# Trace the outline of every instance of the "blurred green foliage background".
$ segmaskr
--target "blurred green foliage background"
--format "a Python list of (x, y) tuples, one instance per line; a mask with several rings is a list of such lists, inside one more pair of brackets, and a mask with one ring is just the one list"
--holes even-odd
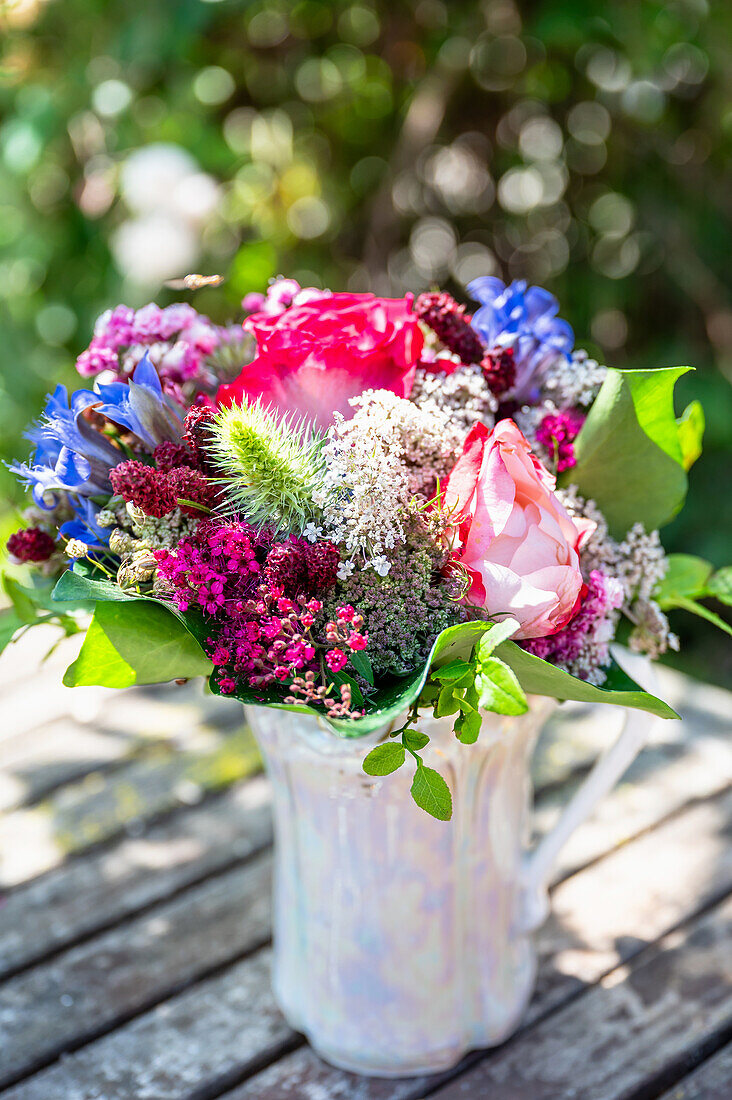
[[(511, 0), (170, 0), (162, 4), (132, 5), (116, 0), (0, 0), (0, 424), (3, 458), (28, 452), (21, 433), (57, 380), (78, 383), (72, 361), (89, 340), (95, 316), (121, 300), (133, 305), (191, 296), (160, 289), (165, 278), (194, 270), (227, 274), (225, 286), (193, 295), (195, 306), (220, 321), (235, 316), (241, 296), (281, 272), (307, 283), (399, 294), (440, 283), (459, 295), (468, 279), (487, 272), (539, 282), (557, 294), (580, 344), (615, 366), (692, 364), (699, 369), (679, 384), (679, 406), (700, 395), (708, 415), (704, 456), (692, 471), (690, 504), (663, 536), (667, 549), (701, 554), (720, 566), (732, 557), (729, 487), (732, 447), (732, 310), (729, 269), (732, 250), (732, 192), (726, 172), (732, 146), (732, 6), (707, 0), (551, 0), (519, 4)], [(684, 642), (683, 667), (702, 676), (729, 682), (732, 662), (722, 634), (688, 617), (678, 623)], [(21, 492), (3, 467), (0, 494), (20, 503)]]

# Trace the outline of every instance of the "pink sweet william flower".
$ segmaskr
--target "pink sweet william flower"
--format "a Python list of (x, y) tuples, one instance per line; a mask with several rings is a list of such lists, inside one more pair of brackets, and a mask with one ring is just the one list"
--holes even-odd
[(274, 406), (283, 414), (307, 417), (323, 430), (332, 423), (335, 411), (349, 418), (353, 413), (348, 400), (370, 389), (387, 389), (401, 397), (409, 397), (424, 340), (416, 316), (412, 311), (412, 295), (402, 299), (382, 299), (369, 294), (340, 294), (323, 296), (294, 305), (277, 315), (258, 312), (245, 320), (243, 328), (256, 336), (258, 354), (233, 383), (219, 387), (218, 403), (225, 405), (261, 400), (264, 406)]
[(528, 442), (513, 421), (505, 418), (489, 433), (484, 424), (476, 424), (467, 437), (462, 454), (449, 477), (444, 496), (445, 506), (454, 516), (454, 530), (457, 546), (452, 558), (465, 568), (471, 580), (465, 603), (484, 609), (492, 618), (513, 617), (521, 624), (516, 638), (535, 638), (550, 635), (563, 628), (579, 608), (583, 587), (578, 551), (596, 527), (591, 521), (571, 518), (554, 492), (555, 480), (532, 453)]

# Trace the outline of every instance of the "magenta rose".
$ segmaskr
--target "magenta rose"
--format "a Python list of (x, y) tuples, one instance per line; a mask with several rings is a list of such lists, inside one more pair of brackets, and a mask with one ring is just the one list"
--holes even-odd
[(412, 296), (401, 299), (381, 299), (369, 294), (328, 294), (324, 291), (320, 297), (296, 304), (275, 316), (260, 312), (245, 319), (244, 328), (256, 335), (257, 356), (231, 384), (220, 386), (217, 401), (225, 405), (260, 399), (265, 406), (274, 406), (284, 414), (308, 417), (320, 428), (327, 428), (337, 411), (349, 418), (353, 413), (348, 400), (370, 389), (387, 389), (404, 398), (410, 395), (416, 366), (424, 342), (416, 315), (411, 312)]
[(452, 556), (468, 573), (471, 585), (464, 602), (483, 609), (493, 618), (509, 615), (521, 624), (516, 638), (548, 637), (563, 628), (579, 608), (583, 586), (578, 551), (596, 526), (590, 521), (571, 518), (554, 492), (555, 480), (532, 453), (530, 445), (513, 421), (506, 419), (499, 422), (491, 433), (483, 424), (474, 425), (465, 442), (463, 452), (450, 475), (444, 497), (446, 508), (453, 513), (456, 547)]

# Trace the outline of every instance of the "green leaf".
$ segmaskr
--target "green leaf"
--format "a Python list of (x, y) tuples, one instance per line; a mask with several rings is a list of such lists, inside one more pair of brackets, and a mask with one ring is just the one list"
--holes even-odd
[(491, 625), (487, 631), (479, 638), (476, 647), (476, 658), (478, 663), (485, 658), (489, 657), (496, 647), (513, 636), (519, 628), (519, 623), (515, 619), (507, 618), (502, 621)]
[(608, 666), (606, 683), (600, 687), (585, 682), (533, 655), (509, 640), (499, 647), (498, 654), (513, 670), (526, 694), (550, 696), (560, 700), (573, 700), (595, 703), (608, 703), (646, 711), (663, 718), (671, 719), (680, 717), (667, 703), (643, 691), (614, 661)]
[(455, 689), (453, 684), (447, 684), (440, 692), (434, 708), (434, 716), (437, 718), (445, 717), (458, 712), (459, 708), (459, 701), (455, 694)]
[(728, 605), (732, 605), (732, 566), (726, 566), (715, 572), (709, 581), (707, 587), (707, 594)]
[(525, 713), (528, 709), (526, 696), (514, 672), (503, 661), (496, 657), (489, 657), (480, 661), (478, 683), (480, 705), (487, 710), (506, 715), (517, 715)]
[(576, 484), (583, 496), (596, 502), (607, 520), (612, 535), (620, 539), (636, 521), (651, 531), (669, 521), (681, 509), (687, 490), (687, 479), (673, 404), (673, 391), (676, 380), (691, 368), (675, 367), (652, 370), (610, 370), (574, 444), (576, 465), (560, 477), (561, 484)]
[(78, 657), (67, 670), (63, 679), (65, 686), (97, 685), (118, 688), (139, 684), (155, 683), (210, 674), (213, 666), (191, 633), (170, 611), (154, 601), (128, 600), (124, 602), (99, 602)]
[(718, 627), (718, 628), (732, 636), (732, 627), (718, 615), (703, 605), (694, 600), (680, 597), (674, 601), (673, 607), (684, 609), (708, 621)]
[(462, 659), (456, 659), (441, 667), (433, 671), (432, 678), (442, 683), (454, 683), (460, 681), (471, 672), (471, 665), (466, 661)]
[(362, 676), (370, 685), (374, 685), (374, 674), (370, 660), (365, 651), (353, 651), (349, 653), (349, 661), (358, 674)]
[[(364, 697), (358, 685), (353, 677), (342, 671), (335, 673), (331, 671), (328, 675), (329, 682), (333, 684), (339, 689), (343, 684), (348, 683), (351, 689), (351, 696), (353, 707), (362, 707), (364, 702)], [(341, 696), (339, 690), (336, 697)]]
[(479, 710), (479, 697), (474, 678), (474, 680), (466, 691), (460, 716), (455, 721), (455, 733), (459, 741), (465, 744), (474, 744), (480, 733), (482, 722), (482, 716)]
[(2, 585), (5, 592), (11, 602), (17, 616), (23, 624), (33, 624), (38, 616), (38, 609), (29, 592), (12, 577), (6, 574), (2, 578)]
[(440, 820), (447, 821), (452, 817), (452, 798), (448, 785), (438, 772), (420, 763), (417, 768), (411, 788), (411, 794), (416, 804), (432, 816)]
[(403, 765), (405, 758), (405, 750), (404, 745), (397, 742), (392, 742), (378, 745), (368, 753), (363, 762), (363, 769), (369, 776), (383, 776), (393, 772)]
[(74, 602), (83, 601), (128, 601), (132, 598), (140, 598), (137, 593), (130, 595), (98, 571), (94, 572), (87, 563), (77, 562), (72, 568), (63, 573), (53, 590), (52, 597), (54, 601)]
[(402, 741), (405, 747), (415, 752), (421, 751), (429, 742), (429, 736), (420, 731), (413, 729), (405, 729), (402, 734)]
[(684, 554), (670, 554), (668, 558), (667, 572), (654, 591), (654, 597), (663, 609), (674, 606), (679, 597), (704, 596), (707, 592), (707, 584), (714, 568), (710, 563), (698, 557)]
[(705, 426), (705, 419), (703, 407), (699, 401), (695, 400), (688, 405), (681, 416), (677, 421), (679, 444), (681, 449), (683, 466), (687, 472), (702, 453), (702, 443)]
[(21, 627), (27, 624), (21, 619), (20, 619), (15, 611), (10, 609), (0, 613), (0, 654), (12, 641), (14, 636)]
[(340, 736), (357, 737), (376, 731), (391, 722), (400, 718), (420, 695), (429, 675), (433, 664), (437, 667), (442, 667), (456, 658), (470, 658), (476, 641), (490, 626), (484, 622), (467, 622), (448, 628), (438, 636), (424, 665), (406, 677), (401, 678), (391, 685), (377, 691), (367, 705), (367, 714), (361, 719), (340, 719), (326, 720), (331, 728)]

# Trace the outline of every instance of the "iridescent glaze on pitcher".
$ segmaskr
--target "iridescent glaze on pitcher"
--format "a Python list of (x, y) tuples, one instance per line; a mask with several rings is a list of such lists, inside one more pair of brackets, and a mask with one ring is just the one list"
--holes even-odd
[(553, 699), (533, 698), (529, 712), (519, 718), (485, 714), (479, 741), (468, 747), (455, 740), (451, 719), (422, 718), (417, 726), (432, 738), (422, 758), (445, 777), (453, 793), (452, 821), (438, 821), (416, 807), (409, 794), (413, 769), (407, 765), (386, 777), (369, 777), (361, 769), (365, 755), (388, 731), (349, 741), (335, 736), (316, 716), (247, 706), (247, 717), (260, 744), (273, 788), (276, 836), (273, 987), (278, 1001), (291, 1026), (306, 1035), (317, 1052), (329, 1062), (347, 1070), (377, 1076), (405, 1076), (438, 1072), (455, 1065), (468, 1050), (499, 1044), (517, 1027), (532, 994), (537, 963), (531, 933), (546, 917), (546, 881), (557, 849), (632, 759), (645, 738), (649, 717), (643, 714), (596, 765), (587, 798), (580, 789), (556, 827), (535, 851), (528, 853), (531, 801), (530, 760), (540, 729), (556, 705)]

